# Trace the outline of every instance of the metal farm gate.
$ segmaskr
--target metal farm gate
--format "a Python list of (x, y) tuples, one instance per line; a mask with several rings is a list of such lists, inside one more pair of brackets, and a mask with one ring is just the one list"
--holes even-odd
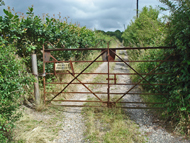
[[(44, 76), (43, 80), (44, 88), (44, 102), (50, 102), (54, 101), (65, 102), (98, 102), (102, 103), (102, 106), (98, 106), (76, 105), (64, 105), (62, 106), (71, 107), (114, 107), (118, 108), (139, 109), (149, 109), (151, 108), (158, 109), (158, 107), (133, 107), (117, 106), (117, 102), (121, 104), (125, 103), (125, 105), (133, 103), (134, 104), (164, 104), (162, 103), (158, 103), (136, 102), (124, 102), (120, 101), (124, 96), (136, 94), (151, 95), (161, 95), (165, 96), (169, 94), (170, 93), (162, 93), (156, 88), (155, 87), (155, 85), (172, 85), (170, 84), (164, 83), (160, 83), (152, 84), (150, 83), (146, 80), (147, 76), (155, 74), (169, 74), (167, 73), (155, 73), (156, 69), (165, 62), (171, 62), (171, 60), (168, 60), (171, 55), (162, 60), (135, 61), (130, 61), (128, 60), (126, 61), (119, 56), (116, 52), (118, 50), (131, 50), (154, 49), (172, 49), (169, 47), (154, 47), (132, 48), (126, 48), (128, 47), (120, 48), (109, 48), (109, 43), (108, 43), (106, 48), (92, 48), (70, 49), (56, 49), (58, 48), (52, 49), (45, 49), (45, 47), (43, 44), (43, 72), (47, 75), (54, 75), (61, 74), (65, 75), (67, 74), (72, 75), (73, 79), (69, 82), (65, 83), (66, 82), (53, 82), (49, 83), (46, 81), (46, 77)], [(81, 51), (85, 51), (88, 50), (89, 51), (96, 50), (100, 51), (100, 54), (92, 61), (58, 61), (51, 53), (51, 52), (56, 51), (62, 52), (67, 51), (75, 52)], [(155, 67), (148, 73), (140, 73), (138, 72), (132, 67), (128, 64), (130, 62), (159, 62), (159, 64)], [(56, 96), (57, 97), (61, 94), (91, 94), (98, 99), (97, 101), (83, 100), (56, 100)], [(100, 83), (92, 82), (84, 83), (80, 80), (77, 78), (82, 75), (84, 74), (91, 75), (99, 75), (103, 74), (108, 76), (105, 80), (108, 83)], [(110, 63), (113, 63), (111, 62), (121, 62), (134, 71), (134, 73), (111, 73), (110, 70)], [(106, 62), (107, 64), (107, 73), (89, 73), (85, 72), (91, 65), (96, 62)], [(137, 75), (141, 77), (141, 81), (140, 79), (137, 83), (118, 83), (117, 81), (117, 77), (121, 75)], [(46, 99), (46, 97), (49, 92), (46, 92), (46, 85), (48, 85), (49, 84), (61, 84), (66, 85), (61, 91), (55, 92), (51, 92), (51, 94), (54, 94), (54, 97), (49, 100)], [(153, 88), (159, 93), (131, 93), (130, 91), (136, 87), (137, 85), (148, 85)], [(118, 93), (114, 93), (110, 92), (110, 86), (114, 86), (115, 85), (132, 85), (132, 87), (127, 91)], [(84, 86), (89, 92), (84, 92), (80, 91), (74, 92), (66, 92), (66, 90), (70, 84), (80, 84)], [(106, 85), (107, 87), (107, 92), (94, 92), (86, 85), (90, 85), (88, 84), (95, 85), (97, 84), (102, 85)], [(81, 63), (88, 62), (89, 64), (81, 72), (77, 73), (74, 72), (73, 62)], [(46, 73), (45, 68), (47, 63), (53, 63), (54, 65), (53, 73)], [(114, 96), (115, 95), (120, 95), (120, 97), (114, 101), (110, 101), (110, 96)], [(103, 101), (99, 96), (99, 94), (103, 94), (106, 95), (106, 101)], [(64, 67), (65, 69), (66, 67), (66, 71), (61, 73), (56, 73), (56, 71)], [(67, 70), (67, 66), (70, 66), (71, 70)], [(143, 80), (147, 82), (146, 84), (141, 83)], [(103, 60), (98, 60), (101, 56)], [(117, 61), (115, 59), (116, 56), (119, 60)], [(73, 81), (78, 81), (77, 83)], [(113, 81), (112, 83), (109, 81)]]

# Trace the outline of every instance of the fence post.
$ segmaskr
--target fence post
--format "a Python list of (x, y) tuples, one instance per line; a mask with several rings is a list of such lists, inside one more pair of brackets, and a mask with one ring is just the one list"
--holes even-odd
[(35, 102), (37, 106), (40, 104), (40, 98), (41, 100), (39, 90), (38, 75), (37, 60), (36, 54), (32, 54), (32, 70), (34, 77), (35, 75), (36, 82), (34, 84), (34, 90)]

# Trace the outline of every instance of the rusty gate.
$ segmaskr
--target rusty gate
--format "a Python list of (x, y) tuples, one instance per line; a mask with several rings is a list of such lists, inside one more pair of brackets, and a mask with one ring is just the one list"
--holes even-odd
[[(63, 105), (61, 106), (70, 107), (114, 107), (118, 108), (139, 109), (151, 109), (149, 108), (157, 109), (161, 109), (157, 107), (133, 107), (117, 106), (117, 103), (124, 104), (122, 103), (129, 104), (164, 104), (162, 103), (158, 103), (138, 102), (126, 102), (120, 101), (123, 97), (129, 94), (133, 95), (137, 94), (150, 95), (161, 95), (165, 96), (169, 94), (170, 93), (161, 93), (156, 87), (155, 89), (155, 85), (170, 85), (166, 83), (158, 83), (154, 84), (150, 83), (146, 80), (147, 75), (160, 74), (169, 74), (167, 73), (155, 73), (155, 71), (159, 66), (165, 62), (172, 61), (168, 58), (172, 55), (170, 55), (163, 60), (158, 60), (136, 61), (131, 61), (122, 59), (116, 52), (118, 50), (131, 50), (154, 49), (171, 49), (171, 47), (150, 47), (130, 48), (126, 47), (122, 48), (110, 48), (108, 43), (106, 48), (88, 48), (70, 49), (60, 48), (49, 49), (45, 49), (45, 47), (43, 44), (43, 72), (46, 75), (68, 74), (72, 76), (73, 78), (70, 82), (64, 83), (66, 82), (52, 82), (48, 83), (45, 76), (43, 77), (44, 93), (44, 103), (49, 102), (49, 103), (53, 101), (66, 102), (97, 102), (102, 103), (102, 106), (98, 106), (76, 105)], [(59, 52), (69, 51), (73, 52), (74, 51), (87, 51), (86, 50), (91, 51), (96, 50), (100, 51), (100, 54), (92, 61), (59, 61), (50, 53), (53, 51), (61, 51)], [(155, 67), (148, 73), (138, 73), (134, 68), (130, 66), (129, 62), (159, 62), (159, 64)], [(61, 94), (92, 94), (95, 98), (96, 96), (97, 101), (91, 100), (66, 100), (68, 99), (60, 100), (56, 100), (55, 98), (59, 96)], [(107, 75), (107, 83), (91, 83), (93, 82), (83, 83), (80, 79), (79, 81), (78, 77), (83, 74), (92, 75), (98, 75), (102, 74)], [(121, 62), (123, 63), (132, 70), (135, 72), (133, 73), (111, 73), (110, 70), (110, 63), (113, 63), (111, 62)], [(107, 73), (87, 73), (85, 72), (94, 62), (107, 62)], [(119, 75), (137, 75), (141, 77), (141, 81), (140, 79), (137, 83), (118, 83), (117, 80), (117, 76), (121, 76)], [(46, 95), (51, 92), (46, 92), (46, 85), (48, 85), (49, 84), (64, 84), (66, 85), (61, 91), (57, 92), (52, 92), (50, 93), (55, 95), (49, 100), (46, 99)], [(136, 87), (138, 85), (149, 85), (157, 91), (159, 93), (131, 93), (130, 91)], [(114, 86), (115, 85), (130, 85), (132, 86), (129, 90), (125, 92), (115, 93), (110, 92), (110, 86)], [(68, 92), (64, 91), (68, 88), (68, 86), (72, 84), (80, 84), (84, 86), (89, 92), (84, 92), (80, 91), (76, 92)], [(106, 85), (107, 87), (107, 92), (94, 92), (86, 85), (89, 84), (95, 85), (97, 84), (102, 85)], [(77, 73), (75, 73), (73, 65), (74, 62), (80, 63), (79, 62), (85, 63), (87, 62), (89, 63), (81, 72)], [(52, 63), (54, 64), (53, 69), (54, 73), (46, 73), (45, 68), (47, 63)], [(110, 98), (111, 95), (120, 95), (120, 97), (114, 101), (111, 101)], [(66, 72), (60, 73), (56, 73), (56, 69), (63, 68), (63, 66), (66, 70)], [(106, 101), (104, 101), (97, 95), (102, 94), (107, 95), (107, 97)], [(140, 82), (144, 81), (148, 82), (143, 84)], [(101, 56), (103, 60), (98, 60)], [(116, 56), (119, 60), (117, 61), (115, 59)], [(67, 69), (69, 65), (71, 70)], [(112, 83), (109, 81), (113, 80), (114, 82)], [(78, 81), (77, 83), (73, 81)], [(66, 64), (61, 64), (61, 63), (65, 63)], [(113, 78), (110, 77), (113, 76)], [(49, 60), (52, 59), (54, 60)]]

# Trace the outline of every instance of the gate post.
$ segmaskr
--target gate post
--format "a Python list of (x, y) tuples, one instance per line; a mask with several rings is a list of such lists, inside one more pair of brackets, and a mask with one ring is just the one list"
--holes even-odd
[(109, 66), (110, 55), (109, 46), (109, 41), (107, 44), (107, 48), (108, 52), (107, 50), (108, 54), (108, 62), (107, 60), (108, 64), (107, 67), (108, 65), (108, 84), (107, 93), (108, 97), (107, 102), (107, 107), (110, 108), (110, 77), (109, 73), (110, 75)]
[(39, 90), (38, 75), (37, 60), (36, 54), (32, 54), (32, 70), (34, 77), (35, 75), (36, 82), (34, 84), (34, 90), (35, 102), (37, 106), (40, 105), (40, 95)]

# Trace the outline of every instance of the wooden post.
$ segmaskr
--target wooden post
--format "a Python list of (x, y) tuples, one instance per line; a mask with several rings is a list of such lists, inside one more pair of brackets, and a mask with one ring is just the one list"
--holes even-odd
[(40, 98), (41, 100), (39, 90), (38, 75), (37, 60), (36, 54), (32, 54), (32, 70), (34, 77), (35, 75), (36, 82), (34, 84), (34, 90), (35, 102), (37, 106), (40, 105)]

